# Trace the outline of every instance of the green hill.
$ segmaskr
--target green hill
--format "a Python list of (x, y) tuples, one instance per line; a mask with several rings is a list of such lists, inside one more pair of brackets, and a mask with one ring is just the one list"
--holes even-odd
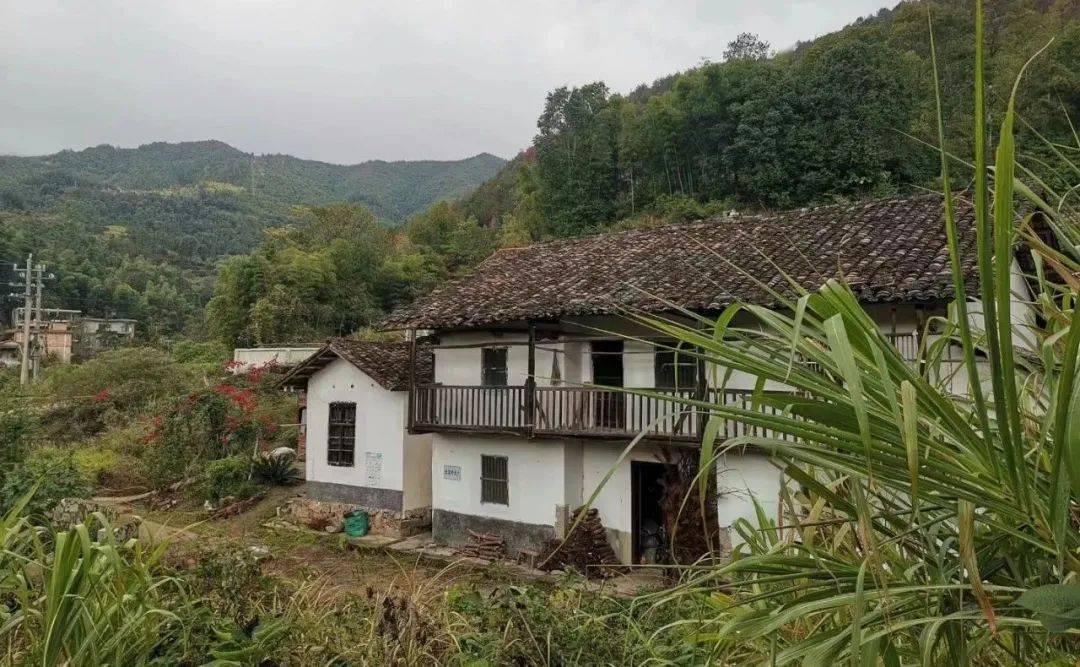
[[(505, 161), (488, 153), (457, 161), (372, 161), (346, 167), (282, 155), (254, 156), (217, 141), (149, 144), (130, 150), (107, 145), (37, 157), (0, 157), (0, 262), (21, 261), (31, 252), (59, 276), (46, 293), (47, 305), (139, 319), (144, 334), (176, 333), (201, 310), (212, 289), (220, 258), (249, 252), (259, 245), (265, 229), (298, 222), (291, 212), (293, 205), (360, 202), (377, 215), (384, 225), (395, 226), (438, 201), (458, 198), (497, 173)], [(0, 299), (0, 325), (15, 303)]]
[(9, 210), (46, 207), (76, 189), (158, 190), (194, 186), (207, 181), (226, 183), (241, 187), (258, 199), (275, 204), (319, 204), (342, 201), (363, 203), (384, 219), (398, 223), (437, 201), (460, 197), (496, 173), (506, 161), (487, 153), (456, 161), (370, 161), (352, 165), (339, 165), (282, 155), (257, 155), (245, 153), (219, 141), (174, 143), (157, 142), (130, 149), (103, 145), (79, 151), (65, 150), (55, 154), (36, 157), (0, 156), (0, 208)]

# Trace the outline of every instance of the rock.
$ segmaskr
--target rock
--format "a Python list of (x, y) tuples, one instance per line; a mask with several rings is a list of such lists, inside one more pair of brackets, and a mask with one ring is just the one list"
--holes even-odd
[(297, 455), (296, 451), (290, 447), (282, 446), (274, 449), (267, 453), (268, 457), (276, 458), (283, 457), (289, 457), (294, 460)]

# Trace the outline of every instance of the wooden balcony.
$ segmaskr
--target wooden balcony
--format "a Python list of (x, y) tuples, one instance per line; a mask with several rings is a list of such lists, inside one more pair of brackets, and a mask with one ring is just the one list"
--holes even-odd
[[(431, 384), (417, 386), (414, 391), (412, 428), (421, 432), (463, 432), (516, 434), (531, 437), (579, 437), (609, 439), (626, 439), (644, 432), (647, 439), (655, 440), (699, 442), (707, 415), (697, 408), (680, 403), (678, 399), (693, 399), (699, 390), (643, 389), (663, 396), (647, 396), (616, 390), (574, 386), (536, 387), (530, 391), (528, 386), (454, 386)], [(751, 390), (705, 389), (704, 401), (747, 407), (751, 404)], [(735, 421), (727, 421), (721, 430), (720, 439), (751, 435), (766, 435), (763, 431)], [(760, 411), (776, 413), (773, 407), (759, 406)]]

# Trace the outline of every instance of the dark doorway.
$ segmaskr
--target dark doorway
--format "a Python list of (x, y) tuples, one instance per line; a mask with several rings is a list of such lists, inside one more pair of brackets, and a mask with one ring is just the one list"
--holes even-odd
[[(594, 384), (612, 387), (624, 387), (623, 348), (623, 341), (594, 341), (591, 346), (592, 374)], [(599, 391), (595, 393), (594, 407), (594, 423), (598, 428), (621, 430), (625, 428), (625, 397), (620, 391)]]
[(662, 563), (667, 562), (667, 537), (665, 532), (662, 502), (664, 495), (665, 466), (661, 463), (651, 462), (631, 461), (632, 530), (631, 534), (633, 563), (640, 564)]

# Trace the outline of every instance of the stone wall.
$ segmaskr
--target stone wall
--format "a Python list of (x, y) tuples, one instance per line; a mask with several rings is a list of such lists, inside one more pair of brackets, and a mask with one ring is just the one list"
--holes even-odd
[(361, 508), (369, 514), (369, 530), (370, 534), (394, 537), (406, 537), (423, 532), (431, 527), (431, 508), (419, 508), (405, 512), (376, 508), (353, 503), (328, 501), (301, 497), (297, 497), (290, 500), (278, 510), (279, 517), (294, 524), (331, 533), (342, 532), (345, 516)]

